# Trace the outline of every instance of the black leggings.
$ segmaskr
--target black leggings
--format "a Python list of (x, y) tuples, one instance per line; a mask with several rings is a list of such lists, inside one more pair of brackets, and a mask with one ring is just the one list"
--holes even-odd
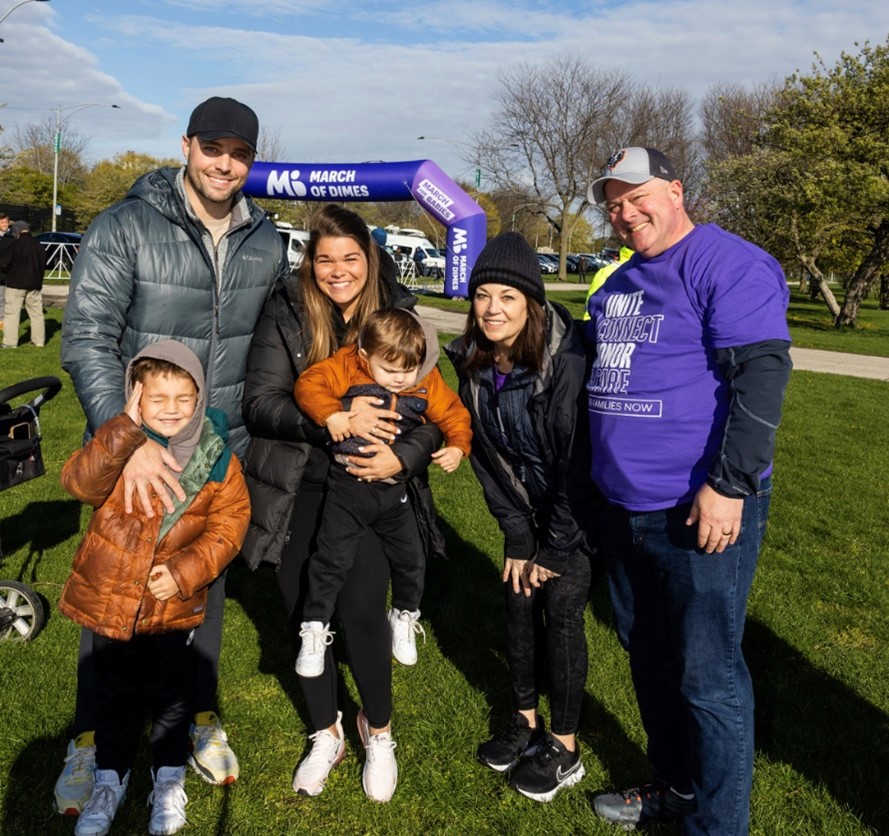
[[(386, 599), (389, 583), (389, 565), (377, 536), (368, 530), (357, 548), (356, 557), (337, 598), (336, 613), (345, 639), (348, 661), (356, 683), (367, 720), (372, 727), (381, 728), (390, 722), (392, 709), (391, 678), (391, 634), (386, 611)], [(304, 482), (296, 499), (288, 538), (276, 576), (290, 623), (294, 654), (301, 644), (299, 633), (307, 587), (307, 561), (314, 550), (324, 496), (324, 485)], [(323, 675), (312, 678), (299, 677), (313, 730), (326, 729), (334, 724), (338, 707), (337, 671), (332, 651), (328, 646)]]
[(536, 709), (542, 682), (547, 680), (551, 713), (551, 732), (561, 735), (575, 734), (578, 728), (587, 672), (588, 659), (584, 622), (584, 611), (591, 583), (591, 557), (579, 549), (573, 554), (561, 576), (548, 580), (527, 598), (523, 591), (514, 594), (511, 582), (505, 583), (506, 607), (507, 656), (512, 682), (514, 706), (518, 710)]

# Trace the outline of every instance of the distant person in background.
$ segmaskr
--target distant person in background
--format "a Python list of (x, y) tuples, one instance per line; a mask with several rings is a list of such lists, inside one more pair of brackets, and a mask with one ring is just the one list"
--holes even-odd
[(633, 254), (633, 250), (626, 246), (621, 246), (617, 259), (599, 269), (594, 275), (587, 292), (583, 320), (589, 320), (588, 304), (590, 297), (600, 289), (604, 285), (606, 281), (620, 266), (631, 258)]
[(578, 269), (579, 281), (583, 282), (586, 278), (586, 274), (588, 266), (588, 262), (585, 255), (581, 255), (578, 260)]
[[(5, 249), (12, 244), (14, 237), (10, 228), (11, 222), (8, 214), (0, 213), (0, 258), (2, 258), (2, 254)], [(5, 277), (4, 272), (0, 268), (0, 333), (4, 328), (2, 321), (5, 301)]]
[(417, 277), (424, 277), (425, 273), (425, 267), (424, 263), (425, 259), (425, 253), (422, 248), (418, 246), (414, 252), (413, 259), (415, 264)]
[(3, 349), (17, 348), (21, 310), (23, 306), (27, 312), (30, 323), (31, 343), (41, 349), (45, 344), (45, 324), (42, 297), (42, 289), (46, 263), (45, 249), (30, 234), (30, 228), (25, 221), (17, 221), (11, 226), (15, 239), (0, 251), (0, 271), (3, 271), (5, 284)]

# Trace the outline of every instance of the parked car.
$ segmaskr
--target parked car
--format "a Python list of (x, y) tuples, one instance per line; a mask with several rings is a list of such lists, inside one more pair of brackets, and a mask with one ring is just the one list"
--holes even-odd
[(69, 232), (56, 231), (41, 233), (33, 237), (46, 249), (47, 263), (47, 271), (60, 270), (70, 271), (74, 261), (79, 251), (82, 234)]
[(558, 265), (553, 263), (550, 259), (547, 258), (546, 254), (538, 253), (537, 256), (541, 266), (541, 272), (544, 274), (553, 274), (558, 272)]

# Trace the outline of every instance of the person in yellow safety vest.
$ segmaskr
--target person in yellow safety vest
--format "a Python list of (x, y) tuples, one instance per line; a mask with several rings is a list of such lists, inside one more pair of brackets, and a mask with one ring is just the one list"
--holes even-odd
[(630, 259), (634, 252), (630, 247), (621, 246), (618, 260), (606, 265), (598, 270), (594, 275), (590, 284), (585, 300), (585, 305), (583, 319), (585, 321), (589, 320), (588, 305), (589, 298), (601, 288), (605, 283), (608, 277), (621, 265)]

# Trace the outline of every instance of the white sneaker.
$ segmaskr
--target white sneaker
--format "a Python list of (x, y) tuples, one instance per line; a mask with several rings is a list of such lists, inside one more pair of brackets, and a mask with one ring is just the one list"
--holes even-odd
[(227, 736), (214, 712), (203, 712), (195, 716), (198, 722), (190, 726), (189, 734), (191, 751), (187, 761), (208, 784), (225, 785), (235, 782), (239, 776), (239, 766), (238, 759), (228, 743)]
[(179, 767), (161, 767), (155, 772), (152, 768), (153, 789), (148, 798), (148, 803), (151, 807), (149, 830), (150, 836), (168, 836), (177, 832), (187, 824), (185, 809), (188, 800), (184, 788), (186, 766)]
[(95, 775), (95, 784), (92, 794), (84, 806), (73, 831), (75, 836), (104, 836), (109, 833), (115, 815), (126, 793), (130, 773), (128, 771), (121, 783), (116, 770), (96, 770)]
[(56, 809), (60, 814), (74, 816), (79, 815), (92, 795), (95, 784), (95, 747), (92, 733), (85, 733), (69, 741), (65, 760), (65, 765), (55, 785), (54, 794)]
[(344, 734), (341, 722), (343, 713), (338, 712), (335, 724), (336, 735), (325, 729), (314, 733), (309, 738), (313, 743), (311, 751), (299, 764), (295, 772), (292, 783), (293, 788), (296, 793), (307, 796), (316, 796), (320, 794), (330, 773), (345, 757), (345, 749)]
[(417, 661), (417, 655), (415, 635), (422, 635), (425, 643), (425, 630), (419, 623), (420, 611), (416, 610), (412, 612), (393, 608), (389, 613), (389, 620), (392, 633), (392, 650), (394, 658), (402, 664), (409, 666), (415, 665)]
[(394, 753), (396, 745), (390, 733), (386, 732), (372, 734), (362, 708), (357, 715), (357, 724), (360, 737), (366, 751), (366, 759), (362, 775), (362, 784), (366, 795), (370, 800), (378, 802), (387, 802), (391, 799), (396, 787), (398, 771)]
[(329, 624), (323, 624), (319, 621), (301, 622), (301, 629), (299, 635), (302, 640), (295, 667), (297, 675), (310, 678), (321, 676), (324, 670), (326, 648), (333, 642), (334, 632), (329, 630)]

